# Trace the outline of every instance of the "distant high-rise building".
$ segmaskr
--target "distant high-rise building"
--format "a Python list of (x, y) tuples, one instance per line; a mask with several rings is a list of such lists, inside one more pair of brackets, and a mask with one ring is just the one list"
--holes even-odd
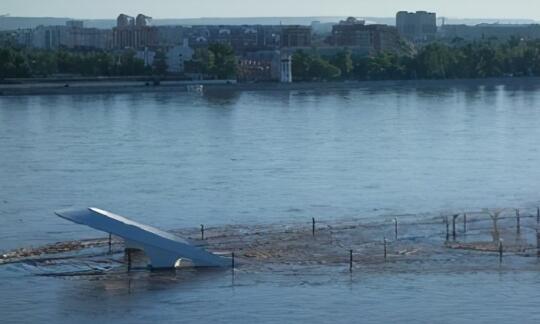
[(142, 14), (138, 14), (135, 20), (135, 25), (141, 27), (146, 26), (150, 26), (151, 24), (152, 17), (147, 16)]
[(391, 26), (378, 24), (366, 25), (364, 21), (349, 17), (349, 18), (332, 27), (332, 34), (330, 39), (331, 45), (339, 47), (347, 47), (353, 49), (357, 52), (371, 54), (386, 51), (399, 51), (400, 43), (400, 37), (395, 27)]
[(159, 41), (159, 37), (158, 28), (151, 26), (149, 26), (151, 18), (140, 13), (135, 20), (134, 18), (121, 13), (117, 19), (117, 26), (113, 30), (113, 47), (118, 49), (129, 48), (139, 49), (158, 45)]
[(399, 11), (396, 16), (396, 26), (400, 35), (414, 42), (426, 42), (435, 39), (437, 32), (437, 21), (436, 14), (424, 11), (418, 11), (414, 13), (413, 12)]
[(124, 14), (120, 14), (117, 18), (117, 28), (124, 28), (132, 26), (136, 23), (134, 23), (134, 18), (130, 16)]
[(312, 30), (310, 26), (291, 25), (287, 26), (283, 26), (281, 33), (281, 47), (310, 47), (312, 38)]
[(200, 26), (184, 27), (182, 36), (189, 39), (189, 45), (194, 48), (203, 48), (214, 43), (227, 44), (232, 47), (236, 54), (241, 55), (250, 52), (261, 50), (273, 50), (278, 48), (281, 34), (281, 26), (247, 25), (238, 26), (230, 25), (207, 25), (205, 26)]
[(26, 46), (45, 49), (56, 49), (60, 47), (69, 48), (84, 48), (105, 49), (110, 48), (112, 34), (110, 30), (99, 29), (95, 28), (84, 28), (83, 21), (67, 21), (65, 26), (40, 26), (36, 28), (29, 33), (25, 31), (24, 37), (19, 43)]

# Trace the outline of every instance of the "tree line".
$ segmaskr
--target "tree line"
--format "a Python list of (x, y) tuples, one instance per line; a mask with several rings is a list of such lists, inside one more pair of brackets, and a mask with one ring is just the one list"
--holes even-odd
[(369, 57), (354, 55), (347, 49), (332, 56), (324, 56), (298, 51), (293, 55), (292, 62), (293, 78), (297, 81), (342, 80), (394, 80), (417, 79), (451, 79), (482, 78), (512, 76), (540, 76), (540, 40), (532, 41), (523, 41), (512, 39), (506, 42), (487, 41), (475, 42), (464, 42), (457, 40), (451, 44), (433, 43), (419, 49), (415, 55), (399, 55), (394, 53), (384, 52)]
[[(144, 61), (136, 57), (136, 52), (130, 50), (119, 53), (100, 51), (70, 51), (63, 49), (51, 50), (28, 49), (8, 47), (0, 48), (0, 79), (7, 78), (19, 78), (44, 77), (61, 74), (67, 74), (85, 76), (133, 76), (150, 75), (159, 76), (166, 75), (168, 68), (165, 51), (156, 50), (152, 66), (146, 66)], [(193, 73), (200, 73), (206, 77), (222, 79), (235, 78), (236, 74), (236, 58), (233, 50), (229, 45), (219, 44), (212, 44), (207, 48), (197, 49), (192, 60), (185, 63), (186, 72)]]
[(13, 78), (46, 77), (55, 74), (72, 74), (86, 76), (115, 76), (144, 75), (152, 73), (152, 68), (146, 67), (143, 60), (137, 59), (134, 51), (128, 51), (121, 54), (117, 54), (100, 51), (86, 51), (82, 52), (62, 50), (53, 51), (32, 49), (0, 48), (0, 78)]
[[(292, 60), (293, 80), (298, 81), (358, 80), (446, 79), (499, 77), (508, 76), (540, 76), (540, 40), (526, 41), (512, 39), (506, 42), (492, 41), (463, 42), (459, 40), (449, 43), (433, 43), (421, 48), (413, 55), (399, 55), (395, 53), (385, 52), (370, 56), (355, 55), (348, 49), (331, 56), (326, 56), (300, 50), (294, 53)], [(167, 73), (167, 66), (165, 52), (157, 51), (152, 66), (145, 66), (144, 61), (137, 58), (134, 51), (125, 51), (118, 53), (99, 51), (84, 51), (21, 49), (4, 47), (0, 49), (0, 78), (33, 77), (44, 77), (56, 74), (69, 74), (87, 76), (108, 76), (163, 75)], [(227, 79), (237, 77), (237, 64), (234, 50), (227, 44), (212, 44), (207, 48), (197, 49), (191, 61), (185, 63), (186, 73), (198, 73), (207, 78)]]

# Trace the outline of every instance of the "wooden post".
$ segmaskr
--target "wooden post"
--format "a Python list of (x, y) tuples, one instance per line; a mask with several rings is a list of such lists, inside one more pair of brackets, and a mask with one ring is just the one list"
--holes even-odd
[(503, 255), (503, 244), (502, 240), (499, 240), (499, 259), (500, 263), (502, 263)]
[(353, 251), (351, 248), (350, 253), (350, 259), (349, 262), (350, 260), (349, 264), (350, 266), (349, 269), (351, 273), (353, 269)]
[(520, 231), (520, 210), (518, 209), (516, 209), (516, 220), (517, 232), (519, 235)]
[(398, 238), (398, 219), (396, 218), (394, 219), (395, 235), (395, 239), (397, 242)]
[(233, 271), (235, 268), (235, 254), (236, 253), (232, 252), (231, 257), (232, 257), (231, 262), (231, 266)]
[(467, 231), (467, 215), (468, 214), (464, 213), (464, 221), (463, 219), (464, 223), (463, 222), (464, 229), (464, 233), (468, 232)]
[(109, 246), (109, 254), (113, 253), (112, 252), (112, 236), (109, 232), (108, 248)]
[(312, 218), (312, 236), (315, 236), (315, 231), (316, 223), (315, 218)]
[(386, 263), (387, 257), (387, 240), (385, 236), (384, 239), (384, 259)]
[(201, 240), (204, 240), (204, 225), (201, 224), (200, 226), (201, 228)]

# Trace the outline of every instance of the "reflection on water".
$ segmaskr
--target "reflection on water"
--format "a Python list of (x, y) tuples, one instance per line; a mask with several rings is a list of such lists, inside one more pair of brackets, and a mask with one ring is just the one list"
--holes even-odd
[(248, 273), (236, 272), (233, 283), (231, 274), (227, 272), (196, 275), (186, 280), (173, 274), (137, 275), (128, 278), (99, 280), (67, 280), (36, 278), (13, 278), (8, 282), (2, 281), (2, 291), (17, 291), (14, 298), (7, 299), (0, 306), (0, 312), (4, 321), (11, 322), (21, 321), (34, 322), (46, 320), (58, 323), (109, 321), (125, 323), (144, 323), (150, 321), (177, 321), (219, 323), (242, 322), (275, 322), (350, 323), (362, 318), (362, 322), (474, 323), (486, 323), (515, 321), (521, 323), (534, 323), (540, 321), (540, 312), (536, 306), (537, 287), (540, 283), (540, 276), (537, 272), (471, 273), (448, 274), (398, 275), (347, 273), (338, 271), (334, 273), (298, 274), (293, 277), (277, 274), (264, 276)]

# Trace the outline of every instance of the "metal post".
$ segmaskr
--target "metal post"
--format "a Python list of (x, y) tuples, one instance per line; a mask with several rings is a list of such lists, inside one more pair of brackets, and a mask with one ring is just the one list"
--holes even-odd
[(516, 219), (517, 225), (516, 223), (517, 227), (517, 233), (520, 233), (520, 210), (518, 209), (516, 209)]
[(538, 228), (536, 233), (537, 241), (537, 257), (540, 257), (540, 231)]
[(233, 251), (231, 255), (232, 257), (231, 262), (231, 266), (234, 271), (235, 267), (235, 254)]
[(350, 250), (350, 264), (349, 264), (350, 266), (349, 269), (351, 273), (353, 269), (353, 250)]
[(503, 244), (502, 240), (499, 240), (499, 259), (500, 263), (502, 263), (503, 255)]
[(464, 217), (464, 224), (463, 222), (464, 229), (464, 233), (468, 232), (467, 231), (467, 215), (465, 212)]
[(128, 273), (131, 269), (131, 265), (132, 263), (131, 256), (131, 251), (132, 250), (128, 249), (127, 249), (126, 253), (127, 251), (128, 265)]
[(204, 240), (204, 225), (201, 224), (200, 226), (201, 228), (201, 240)]
[(454, 242), (456, 239), (456, 220), (457, 216), (460, 216), (458, 215), (453, 215), (452, 220), (452, 235)]
[(315, 229), (316, 223), (315, 218), (312, 218), (312, 236), (315, 236)]
[(109, 254), (113, 253), (112, 252), (112, 236), (109, 232), (108, 248), (109, 246)]
[(395, 227), (395, 239), (397, 242), (398, 238), (398, 219), (396, 218), (394, 219)]
[(387, 240), (385, 236), (384, 238), (384, 259), (386, 262), (387, 258)]
[(448, 216), (445, 217), (446, 233), (446, 241), (448, 241), (449, 237), (449, 223)]

